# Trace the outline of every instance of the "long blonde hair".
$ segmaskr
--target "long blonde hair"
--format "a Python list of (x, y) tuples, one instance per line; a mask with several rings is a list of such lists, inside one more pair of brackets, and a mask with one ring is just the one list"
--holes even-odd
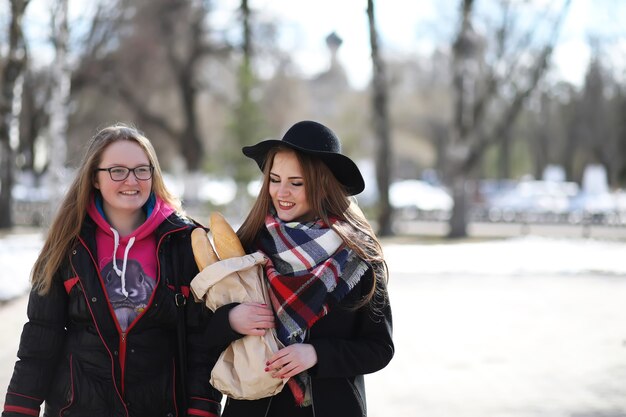
[[(339, 182), (321, 159), (282, 146), (278, 146), (269, 150), (266, 157), (266, 161), (273, 162), (264, 164), (263, 177), (263, 182), (257, 198), (250, 211), (237, 233), (244, 247), (248, 249), (255, 248), (259, 235), (265, 226), (265, 218), (273, 204), (269, 193), (270, 173), (275, 155), (280, 152), (293, 152), (297, 157), (301, 167), (305, 186), (307, 200), (315, 217), (322, 219), (327, 224), (331, 224), (329, 217), (335, 217), (342, 221), (335, 223), (331, 226), (341, 237), (347, 246), (356, 252), (358, 256), (372, 266), (375, 278), (368, 295), (358, 306), (366, 304), (379, 295), (384, 295), (384, 292), (378, 290), (384, 288), (388, 280), (388, 272), (381, 245), (368, 221), (356, 203), (348, 194), (344, 186)], [(383, 285), (377, 286), (376, 281)]]
[(95, 169), (99, 166), (103, 153), (108, 146), (118, 141), (132, 141), (139, 145), (144, 151), (154, 169), (152, 180), (152, 192), (178, 211), (182, 213), (181, 201), (168, 191), (163, 180), (162, 172), (154, 149), (150, 141), (140, 132), (136, 128), (123, 124), (116, 124), (101, 129), (91, 140), (78, 168), (73, 181), (60, 205), (49, 229), (42, 249), (32, 269), (31, 278), (33, 289), (44, 295), (50, 290), (54, 276), (65, 260), (74, 246), (81, 229), (94, 188)]

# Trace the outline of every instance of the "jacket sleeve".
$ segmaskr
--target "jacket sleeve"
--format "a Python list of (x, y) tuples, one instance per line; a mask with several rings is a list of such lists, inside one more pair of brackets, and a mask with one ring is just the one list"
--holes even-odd
[[(189, 403), (188, 415), (199, 416), (219, 416), (221, 393), (210, 385), (210, 374), (221, 353), (232, 341), (244, 336), (231, 329), (228, 319), (228, 312), (239, 303), (228, 304), (218, 309), (213, 313), (201, 303), (195, 303), (194, 309), (201, 309), (205, 318), (204, 330), (200, 332), (189, 332), (188, 341), (188, 372), (191, 378), (190, 387), (199, 386), (200, 390), (208, 387), (208, 393), (195, 395), (191, 392)], [(199, 396), (205, 395), (206, 398)]]
[(217, 359), (216, 353), (212, 351), (207, 341), (210, 336), (208, 333), (211, 313), (203, 304), (188, 302), (187, 307), (187, 389), (187, 403), (188, 407), (187, 416), (213, 417), (220, 416), (222, 394), (209, 384), (211, 371)]
[[(222, 394), (209, 383), (211, 371), (217, 359), (219, 354), (213, 351), (209, 343), (211, 336), (209, 327), (213, 313), (202, 303), (193, 302), (193, 297), (189, 297), (186, 304), (186, 328), (187, 350), (187, 416), (216, 417), (221, 415), (221, 404)], [(187, 265), (194, 265), (190, 275), (191, 279), (198, 272), (192, 254), (191, 246), (189, 241), (188, 251), (189, 257), (185, 257)]]
[[(196, 309), (204, 310), (202, 314), (206, 316), (203, 332), (195, 332), (189, 331), (188, 340), (188, 373), (190, 377), (189, 386), (193, 388), (190, 394), (188, 416), (202, 416), (211, 417), (220, 415), (222, 394), (209, 384), (211, 372), (221, 353), (231, 342), (244, 336), (231, 329), (228, 320), (228, 312), (239, 303), (234, 303), (221, 307), (213, 313), (201, 303), (194, 303)], [(199, 388), (196, 392), (208, 389), (207, 393), (194, 394), (193, 387)]]
[(216, 350), (221, 353), (230, 343), (245, 336), (232, 329), (229, 319), (229, 312), (240, 303), (234, 302), (218, 308), (213, 315), (211, 321), (209, 328), (209, 343), (212, 349)]
[[(311, 338), (307, 343), (313, 344), (319, 362), (308, 372), (314, 377), (320, 378), (347, 377), (372, 373), (384, 368), (392, 358), (394, 353), (394, 346), (392, 338), (392, 320), (391, 309), (385, 288), (378, 288), (385, 296), (384, 306), (380, 306), (374, 311), (370, 304), (361, 307), (357, 310), (346, 314), (354, 314), (354, 330), (348, 330), (340, 337)], [(360, 287), (363, 294), (371, 287), (373, 277), (371, 269), (363, 277)], [(329, 313), (328, 319), (336, 320), (344, 320), (339, 316), (331, 317)]]
[(7, 392), (2, 417), (32, 416), (38, 416), (40, 407), (47, 395), (55, 372), (55, 368), (59, 361), (66, 333), (67, 307), (68, 298), (61, 278), (58, 274), (54, 279), (50, 291), (45, 295), (40, 295), (35, 291), (31, 291), (27, 311), (28, 320), (23, 329), (17, 355), (18, 357)]

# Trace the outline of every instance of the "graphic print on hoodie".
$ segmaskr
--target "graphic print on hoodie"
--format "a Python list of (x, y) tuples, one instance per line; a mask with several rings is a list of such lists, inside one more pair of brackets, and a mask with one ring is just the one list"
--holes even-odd
[(107, 222), (102, 205), (102, 198), (97, 193), (93, 198), (88, 210), (89, 215), (97, 225), (96, 236), (98, 260), (98, 264), (108, 298), (111, 304), (121, 331), (125, 332), (133, 322), (147, 307), (157, 283), (157, 263), (155, 230), (174, 210), (161, 200), (156, 198), (152, 195), (144, 207), (146, 214), (146, 221), (132, 233), (128, 236), (120, 237), (118, 232)]

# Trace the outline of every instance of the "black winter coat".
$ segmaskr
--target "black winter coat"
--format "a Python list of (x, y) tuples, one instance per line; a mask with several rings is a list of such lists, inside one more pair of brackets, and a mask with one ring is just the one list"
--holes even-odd
[[(45, 401), (44, 416), (116, 417), (219, 416), (221, 395), (207, 383), (215, 358), (207, 355), (210, 336), (206, 334), (212, 313), (201, 304), (186, 301), (180, 294), (188, 295), (189, 282), (197, 273), (190, 242), (190, 232), (195, 225), (173, 214), (157, 228), (157, 285), (143, 315), (124, 333), (118, 333), (114, 315), (96, 263), (95, 223), (87, 216), (79, 239), (70, 256), (67, 265), (59, 271), (48, 294), (44, 296), (31, 292), (28, 308), (28, 320), (23, 329), (16, 363), (5, 401), (3, 417), (38, 416), (41, 403)], [(178, 331), (184, 329), (187, 355), (179, 355)]]
[[(392, 336), (392, 317), (389, 303), (374, 313), (368, 304), (355, 311), (349, 308), (368, 293), (371, 288), (373, 276), (371, 268), (360, 281), (340, 303), (330, 304), (330, 312), (311, 327), (306, 342), (313, 345), (317, 353), (318, 363), (308, 371), (312, 382), (312, 416), (317, 417), (362, 417), (367, 416), (364, 379), (363, 375), (375, 372), (385, 367), (393, 357), (394, 347)], [(228, 399), (224, 411), (223, 417), (265, 417), (271, 403), (272, 397), (251, 401)], [(214, 318), (222, 317), (226, 321), (228, 315), (218, 309)], [(231, 304), (222, 309), (232, 308)], [(288, 385), (282, 390), (289, 390)]]

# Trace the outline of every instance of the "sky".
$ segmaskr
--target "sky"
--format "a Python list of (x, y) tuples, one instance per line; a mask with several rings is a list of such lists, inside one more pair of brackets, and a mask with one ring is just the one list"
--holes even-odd
[[(305, 1), (283, 0), (251, 0), (251, 5), (260, 15), (274, 16), (283, 23), (282, 45), (285, 49), (294, 53), (295, 59), (304, 73), (314, 74), (327, 68), (328, 62), (325, 37), (334, 30), (344, 41), (339, 53), (339, 59), (346, 66), (349, 78), (355, 87), (363, 87), (371, 77), (369, 34), (365, 0), (327, 0)], [(561, 42), (555, 50), (554, 59), (558, 69), (555, 76), (576, 84), (582, 83), (591, 52), (587, 38), (591, 34), (599, 36), (606, 42), (606, 51), (612, 64), (625, 68), (623, 59), (616, 58), (626, 55), (626, 30), (622, 27), (626, 17), (626, 3), (622, 0), (573, 0), (560, 37)], [(428, 55), (441, 43), (448, 44), (454, 35), (458, 17), (458, 0), (426, 0), (416, 1), (394, 0), (379, 1), (375, 2), (377, 23), (382, 46), (387, 54)], [(565, 0), (516, 0), (532, 4), (537, 11), (547, 10), (550, 5), (560, 5)], [(228, 21), (228, 11), (236, 9), (239, 0), (221, 0), (219, 9), (223, 11), (222, 18)], [(477, 0), (477, 8), (484, 8), (493, 1)]]
[[(280, 22), (279, 44), (284, 50), (292, 52), (296, 64), (304, 75), (311, 76), (326, 69), (328, 65), (328, 56), (325, 39), (330, 32), (336, 32), (344, 41), (339, 53), (339, 59), (345, 67), (351, 84), (357, 88), (365, 87), (371, 76), (370, 45), (365, 0), (250, 0), (250, 6), (259, 18)], [(626, 63), (626, 31), (622, 24), (626, 19), (626, 2), (622, 0), (573, 0), (560, 37), (560, 43), (554, 53), (555, 70), (552, 76), (577, 84), (582, 83), (591, 52), (588, 40), (590, 35), (597, 36), (603, 43), (604, 58), (609, 66), (623, 75)], [(380, 0), (376, 3), (376, 17), (382, 48), (387, 55), (427, 56), (439, 45), (449, 45), (457, 25), (459, 0), (423, 0), (417, 1), (395, 0)], [(29, 36), (39, 42), (39, 46), (45, 43), (51, 0), (31, 0), (25, 21), (29, 28)], [(213, 24), (215, 28), (228, 30), (239, 29), (232, 19), (241, 0), (214, 0)], [(76, 0), (69, 0), (71, 21), (75, 29), (81, 17), (85, 13), (84, 8), (93, 3)], [(537, 10), (548, 10), (550, 5), (560, 5), (564, 0), (512, 0), (530, 4)], [(485, 9), (495, 0), (477, 0), (477, 7)], [(42, 59), (48, 55), (40, 53)]]

